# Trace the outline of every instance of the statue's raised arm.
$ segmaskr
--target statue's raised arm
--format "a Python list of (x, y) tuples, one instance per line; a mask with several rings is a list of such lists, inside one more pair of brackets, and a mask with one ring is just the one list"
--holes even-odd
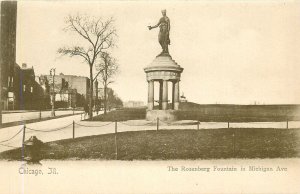
[(161, 23), (161, 18), (158, 23), (154, 26), (148, 26), (149, 30), (154, 29), (152, 28), (157, 28)]
[(158, 40), (162, 48), (162, 51), (160, 55), (169, 55), (168, 46), (169, 44), (170, 46), (170, 40), (169, 36), (170, 30), (170, 20), (166, 15), (166, 10), (162, 10), (162, 13), (163, 17), (161, 17), (158, 23), (154, 26), (148, 26), (149, 30), (154, 29), (152, 28), (160, 27), (159, 35), (158, 36)]

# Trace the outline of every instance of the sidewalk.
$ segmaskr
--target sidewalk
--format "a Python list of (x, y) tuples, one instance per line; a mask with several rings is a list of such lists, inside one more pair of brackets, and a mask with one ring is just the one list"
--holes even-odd
[[(37, 111), (23, 111), (11, 113), (6, 113), (2, 115), (2, 122), (3, 122), (0, 128), (18, 125), (20, 124), (27, 123), (37, 122), (46, 120), (53, 119), (53, 117), (51, 117), (51, 111), (49, 110), (45, 111), (41, 111), (43, 112)], [(75, 114), (80, 114), (84, 111), (62, 110), (56, 110), (55, 113), (56, 117), (54, 118), (59, 118), (72, 115)]]
[(1, 124), (0, 128), (12, 127), (13, 126), (18, 126), (20, 125), (33, 123), (45, 121), (55, 119), (67, 117), (74, 115), (80, 115), (85, 113), (81, 112), (77, 113), (79, 112), (72, 114), (61, 115), (53, 117), (48, 117), (32, 119), (16, 121), (14, 122), (2, 123), (2, 126)]
[[(44, 120), (39, 122), (29, 123), (27, 121), (26, 128), (26, 132), (25, 139), (27, 139), (31, 136), (35, 135), (44, 142), (57, 140), (65, 138), (72, 138), (72, 125), (73, 121), (79, 123), (83, 117), (79, 113), (73, 115), (65, 116), (61, 116)], [(24, 127), (24, 123), (17, 122), (18, 124), (10, 127), (0, 128), (0, 134), (1, 140), (5, 140), (13, 136)], [(17, 147), (22, 147), (22, 131), (16, 137), (11, 140), (7, 142), (0, 143), (0, 152)], [(63, 130), (59, 130), (52, 133), (47, 132), (47, 130), (59, 129), (63, 127)], [(103, 114), (102, 110), (99, 114)], [(83, 123), (89, 123), (88, 121)], [(29, 130), (33, 128), (35, 130)]]

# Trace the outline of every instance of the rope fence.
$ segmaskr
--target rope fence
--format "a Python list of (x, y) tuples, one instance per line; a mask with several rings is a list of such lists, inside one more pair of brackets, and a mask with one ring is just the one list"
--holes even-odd
[(102, 125), (96, 125), (92, 126), (80, 124), (75, 122), (75, 126), (76, 125), (84, 127), (102, 127), (107, 126), (113, 123), (114, 122), (110, 122)]
[(33, 131), (40, 132), (50, 132), (59, 131), (64, 129), (72, 125), (72, 124), (72, 123), (65, 126), (58, 128), (57, 128), (46, 130), (33, 129), (33, 128), (26, 127), (26, 129)]
[(157, 120), (158, 123), (161, 122), (169, 126), (173, 124), (169, 122), (168, 122), (158, 119)]
[(4, 144), (0, 144), (0, 146), (2, 146), (12, 148), (19, 148), (14, 146)]
[[(118, 124), (119, 123), (125, 126), (132, 127), (140, 127), (147, 126), (147, 127), (151, 126), (156, 127), (157, 132), (160, 128), (160, 127), (164, 125), (168, 126), (185, 125), (190, 125), (188, 126), (195, 125), (198, 130), (200, 129), (200, 125), (214, 125), (222, 123), (225, 124), (223, 125), (227, 124), (227, 127), (220, 127), (223, 128), (233, 128), (235, 127), (231, 125), (242, 123), (263, 124), (264, 125), (278, 123), (280, 122), (227, 122), (206, 122), (194, 121), (193, 123), (189, 124), (184, 124), (168, 122), (157, 118), (156, 121), (149, 122), (142, 124), (137, 124), (129, 123), (122, 121), (118, 121), (110, 122), (100, 125), (88, 125), (80, 123), (74, 121), (71, 123), (67, 125), (61, 127), (50, 129), (37, 129), (29, 127), (25, 125), (17, 132), (11, 137), (5, 140), (0, 141), (0, 146), (8, 147), (13, 148), (19, 148), (17, 147), (6, 144), (8, 143), (16, 137), (22, 132), (23, 132), (22, 143), (22, 147), (24, 147), (25, 135), (28, 133), (36, 132), (47, 133), (55, 132), (63, 130), (68, 128), (72, 126), (72, 136), (73, 140), (75, 138), (76, 126), (82, 127), (85, 128), (100, 128), (108, 126), (114, 123), (115, 123), (115, 128), (114, 130), (116, 142), (116, 146), (117, 146), (117, 142)], [(289, 127), (289, 120), (287, 120), (284, 128), (288, 129)], [(235, 142), (235, 133), (232, 134), (233, 138)], [(116, 159), (117, 157), (117, 147), (116, 149)], [(27, 129), (28, 131), (25, 130)]]
[(127, 126), (149, 126), (153, 125), (153, 122), (145, 124), (130, 124), (120, 121), (117, 122)]
[(6, 140), (0, 141), (0, 143), (8, 142), (9, 141), (16, 137), (16, 136), (22, 132), (24, 127), (22, 127), (17, 133), (10, 138)]

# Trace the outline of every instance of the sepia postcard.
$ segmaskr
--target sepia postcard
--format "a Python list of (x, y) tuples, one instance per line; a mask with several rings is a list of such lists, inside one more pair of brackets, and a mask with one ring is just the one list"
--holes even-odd
[(286, 194), (300, 193), (300, 7), (300, 1), (229, 0), (219, 1), (44, 1), (1, 1), (0, 32), (0, 194), (32, 194), (151, 193), (163, 193)]

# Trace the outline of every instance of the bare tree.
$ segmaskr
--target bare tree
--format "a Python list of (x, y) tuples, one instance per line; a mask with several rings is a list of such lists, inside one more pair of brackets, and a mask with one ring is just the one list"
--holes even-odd
[(114, 46), (116, 36), (117, 36), (113, 18), (110, 18), (106, 20), (99, 18), (98, 19), (80, 15), (72, 16), (71, 15), (67, 17), (66, 22), (67, 28), (66, 26), (65, 31), (69, 31), (76, 34), (83, 40), (81, 45), (72, 46), (68, 47), (63, 47), (58, 49), (58, 53), (62, 55), (66, 55), (72, 57), (76, 56), (80, 57), (89, 65), (90, 75), (90, 80), (89, 103), (89, 118), (92, 118), (93, 90), (93, 67), (95, 63), (99, 60), (101, 53), (110, 48)]
[(99, 78), (103, 85), (104, 89), (104, 114), (106, 114), (107, 110), (107, 91), (108, 85), (114, 82), (113, 80), (114, 74), (115, 76), (118, 71), (119, 65), (117, 64), (116, 59), (112, 57), (109, 53), (103, 52), (101, 55), (102, 62), (99, 64), (100, 74), (99, 73), (100, 78)]

